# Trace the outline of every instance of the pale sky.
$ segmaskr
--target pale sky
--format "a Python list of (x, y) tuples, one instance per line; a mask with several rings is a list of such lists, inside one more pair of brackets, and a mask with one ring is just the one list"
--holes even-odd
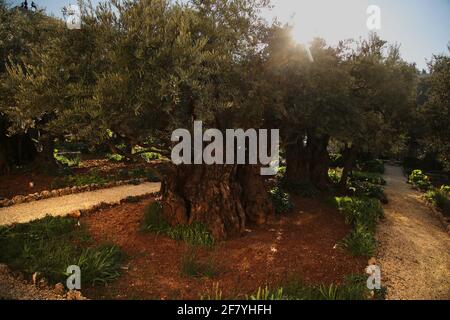
[[(298, 42), (307, 42), (316, 36), (323, 38), (330, 44), (334, 45), (341, 39), (366, 37), (369, 31), (366, 24), (369, 15), (365, 12), (370, 5), (376, 5), (380, 8), (381, 18), (381, 29), (377, 31), (382, 38), (391, 42), (400, 43), (402, 56), (408, 61), (417, 63), (419, 68), (426, 68), (426, 59), (430, 59), (433, 54), (448, 53), (447, 45), (450, 41), (450, 0), (298, 0), (272, 0), (275, 9), (263, 13), (266, 18), (270, 20), (276, 16), (282, 22), (288, 22), (295, 25), (294, 30), (294, 36)], [(77, 0), (34, 0), (38, 6), (46, 8), (48, 12), (61, 17), (61, 8), (70, 3), (75, 4)], [(14, 4), (20, 4), (20, 0), (10, 1)], [(99, 2), (94, 0), (93, 3)]]

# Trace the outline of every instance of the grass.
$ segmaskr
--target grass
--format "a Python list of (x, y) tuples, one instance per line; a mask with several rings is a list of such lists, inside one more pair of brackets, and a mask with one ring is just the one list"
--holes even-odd
[(214, 244), (214, 239), (210, 233), (203, 224), (196, 222), (189, 225), (181, 225), (171, 226), (164, 217), (162, 210), (162, 206), (160, 202), (153, 202), (145, 208), (144, 217), (142, 223), (142, 230), (165, 235), (177, 241), (183, 241), (191, 245), (196, 245), (209, 247)]
[(84, 228), (77, 226), (77, 220), (69, 217), (48, 217), (25, 224), (18, 224), (11, 226), (0, 226), (0, 262), (8, 264), (12, 268), (28, 274), (40, 271), (51, 283), (64, 282), (67, 277), (66, 271), (69, 265), (78, 265), (81, 269), (83, 285), (92, 285), (112, 281), (118, 277), (122, 258), (120, 251), (116, 246), (91, 246), (91, 240)]
[(370, 292), (366, 285), (367, 276), (363, 275), (348, 275), (345, 279), (343, 284), (339, 285), (335, 284), (325, 285), (323, 284), (314, 286), (306, 284), (299, 280), (290, 280), (278, 287), (271, 289), (267, 287), (257, 289), (255, 293), (246, 298), (250, 300), (364, 300), (368, 299)]
[(126, 180), (131, 180), (135, 179), (136, 183), (141, 183), (137, 180), (140, 178), (145, 178), (151, 182), (158, 182), (161, 180), (158, 175), (153, 169), (149, 168), (135, 168), (131, 169), (123, 169), (119, 170), (116, 174), (110, 175), (104, 175), (100, 174), (97, 170), (92, 170), (87, 173), (83, 174), (75, 175), (68, 175), (56, 178), (52, 182), (51, 188), (56, 189), (75, 186), (84, 186), (94, 184), (104, 185), (111, 181)]
[(190, 249), (182, 256), (181, 267), (181, 272), (183, 276), (190, 277), (206, 277), (210, 278), (215, 277), (218, 273), (217, 269), (213, 260), (210, 258), (206, 260), (201, 260), (198, 254), (197, 250)]
[(372, 256), (376, 249), (376, 241), (374, 236), (377, 223), (383, 216), (383, 210), (379, 200), (373, 198), (359, 197), (335, 197), (335, 203), (340, 212), (344, 214), (346, 223), (351, 224), (353, 228), (352, 232), (343, 239), (341, 244), (354, 255), (367, 257)]

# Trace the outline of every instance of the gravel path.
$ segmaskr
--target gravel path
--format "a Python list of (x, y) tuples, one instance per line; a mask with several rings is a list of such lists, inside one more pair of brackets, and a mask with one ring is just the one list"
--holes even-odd
[(21, 280), (14, 277), (9, 269), (6, 265), (0, 264), (0, 300), (4, 299), (7, 300), (60, 300), (64, 299), (51, 290), (47, 289), (40, 289), (24, 280)]
[(148, 182), (137, 185), (124, 185), (111, 188), (69, 195), (26, 203), (15, 205), (10, 207), (0, 208), (0, 225), (7, 225), (15, 223), (25, 223), (33, 220), (42, 218), (47, 215), (58, 216), (63, 216), (75, 211), (87, 209), (102, 202), (107, 203), (114, 203), (131, 196), (139, 196), (150, 193), (156, 192), (160, 190), (160, 183), (152, 183)]
[(414, 190), (408, 185), (400, 167), (386, 166), (385, 178), (387, 182), (386, 191), (389, 202), (384, 208), (386, 218), (379, 226), (377, 233), (377, 238), (380, 242), (378, 260), (381, 270), (383, 283), (388, 287), (387, 299), (412, 299), (416, 300), (429, 299), (450, 299), (450, 237), (445, 231), (438, 219), (434, 217), (422, 198), (420, 193)]

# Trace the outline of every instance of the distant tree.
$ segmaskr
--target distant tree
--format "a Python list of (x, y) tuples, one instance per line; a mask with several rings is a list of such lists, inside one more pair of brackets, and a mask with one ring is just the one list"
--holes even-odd
[(20, 88), (19, 84), (10, 82), (10, 78), (7, 72), (7, 65), (15, 65), (20, 72), (25, 72), (27, 64), (36, 65), (39, 60), (33, 60), (33, 51), (39, 50), (57, 34), (58, 20), (46, 16), (39, 11), (33, 12), (9, 7), (1, 0), (0, 5), (0, 91), (1, 98), (0, 103), (0, 173), (5, 171), (14, 165), (21, 164), (35, 160), (39, 162), (46, 162), (48, 167), (48, 154), (52, 155), (53, 149), (40, 152), (39, 144), (35, 143), (31, 140), (43, 142), (41, 133), (36, 127), (24, 122), (20, 123), (15, 122), (17, 114), (14, 110), (16, 105), (15, 94)]
[(420, 144), (425, 152), (435, 154), (437, 158), (444, 166), (446, 170), (450, 170), (450, 56), (436, 55), (429, 64), (430, 72), (430, 76), (423, 79), (427, 88), (424, 94), (425, 98), (422, 99), (423, 103), (419, 108), (419, 125), (423, 126), (422, 135), (420, 139)]

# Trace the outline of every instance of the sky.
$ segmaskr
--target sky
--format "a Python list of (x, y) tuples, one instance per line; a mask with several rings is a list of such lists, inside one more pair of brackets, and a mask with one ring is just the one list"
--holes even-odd
[[(331, 45), (337, 44), (339, 40), (351, 38), (356, 39), (367, 36), (369, 32), (366, 22), (370, 16), (367, 12), (367, 8), (371, 5), (377, 5), (380, 10), (380, 29), (375, 31), (384, 39), (390, 42), (400, 44), (400, 50), (404, 59), (410, 62), (415, 62), (420, 69), (426, 68), (426, 60), (430, 60), (433, 54), (449, 53), (447, 46), (450, 42), (450, 0), (296, 0), (271, 0), (275, 8), (263, 11), (263, 16), (269, 20), (276, 18), (281, 22), (294, 25), (293, 36), (298, 42), (307, 43), (317, 36), (323, 38)], [(75, 4), (77, 0), (34, 0), (38, 7), (45, 8), (48, 13), (61, 17), (61, 8), (68, 4)], [(22, 0), (14, 1), (9, 0), (13, 4), (20, 4)], [(99, 1), (93, 0), (93, 4)]]

